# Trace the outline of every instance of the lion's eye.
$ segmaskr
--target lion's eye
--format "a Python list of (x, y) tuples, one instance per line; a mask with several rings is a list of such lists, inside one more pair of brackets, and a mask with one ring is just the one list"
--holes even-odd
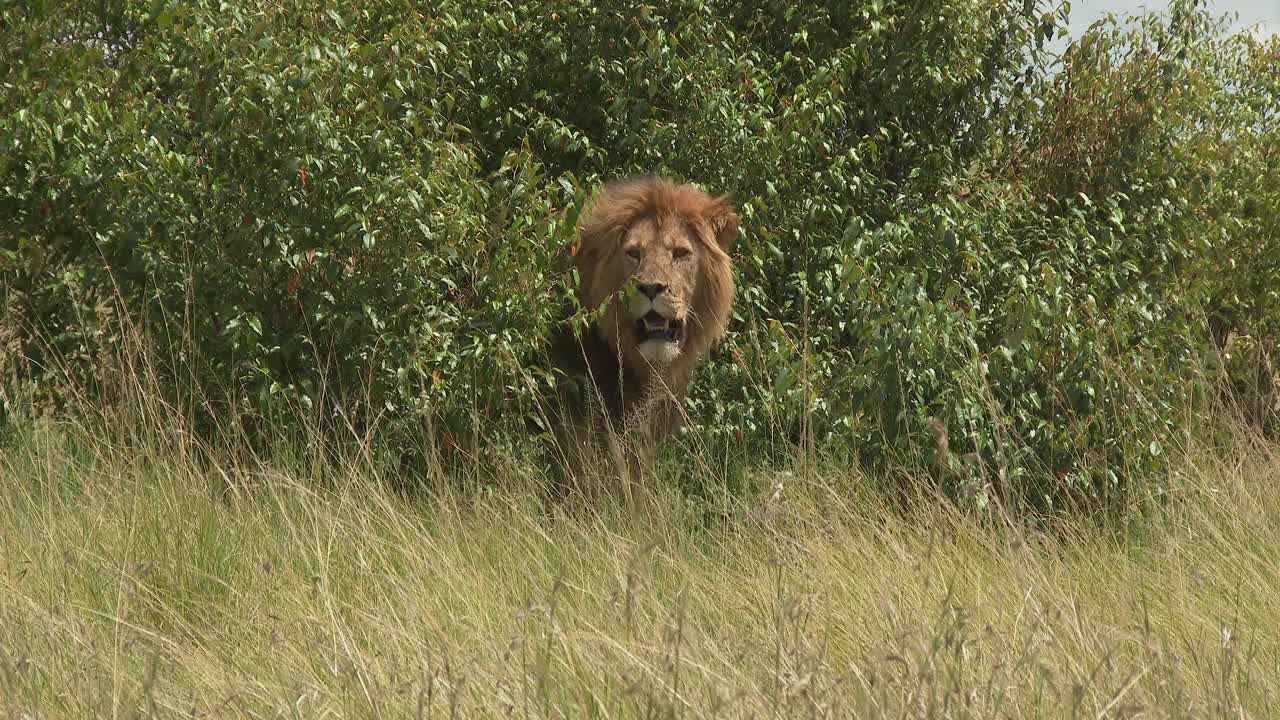
[(673, 249), (672, 254), (673, 258), (679, 260), (687, 257), (691, 255), (691, 249), (683, 247), (680, 247)]
[(639, 248), (634, 248), (634, 247), (626, 250), (627, 257), (633, 260), (639, 260), (641, 257), (641, 252)]

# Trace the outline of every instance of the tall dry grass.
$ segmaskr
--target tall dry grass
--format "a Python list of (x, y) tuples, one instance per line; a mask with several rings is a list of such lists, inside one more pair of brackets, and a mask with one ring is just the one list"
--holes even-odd
[(623, 512), (619, 505), (551, 509), (536, 501), (537, 474), (521, 459), (486, 458), (489, 483), (479, 488), (437, 477), (430, 493), (396, 493), (395, 471), (365, 451), (263, 456), (210, 450), (186, 431), (182, 411), (147, 394), (148, 367), (134, 365), (111, 404), (86, 399), (76, 422), (29, 419), (0, 452), (0, 711), (8, 717), (799, 717), (938, 718), (1273, 717), (1280, 702), (1280, 452), (1245, 434), (1224, 450), (1186, 448), (1170, 492), (1123, 532), (1080, 524), (1041, 533), (977, 519), (931, 498), (892, 507), (866, 477), (805, 462), (794, 476), (760, 469), (756, 484), (774, 491), (766, 511), (747, 506), (709, 523), (704, 508), (672, 489), (676, 472), (714, 473), (714, 462), (667, 466), (643, 513)]

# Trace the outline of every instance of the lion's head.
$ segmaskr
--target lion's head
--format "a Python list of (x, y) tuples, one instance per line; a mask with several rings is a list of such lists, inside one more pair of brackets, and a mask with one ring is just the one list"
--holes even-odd
[(581, 280), (580, 301), (590, 308), (610, 303), (598, 326), (599, 332), (628, 368), (646, 374), (655, 372), (666, 377), (682, 377), (725, 331), (735, 290), (729, 253), (738, 231), (738, 217), (725, 198), (713, 198), (694, 186), (676, 184), (664, 178), (644, 177), (620, 181), (606, 186), (579, 228), (579, 244), (575, 262)]

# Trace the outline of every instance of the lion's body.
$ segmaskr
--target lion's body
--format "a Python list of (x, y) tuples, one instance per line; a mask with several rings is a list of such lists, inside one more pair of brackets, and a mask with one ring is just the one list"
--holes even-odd
[(737, 234), (737, 216), (723, 198), (713, 198), (691, 185), (676, 185), (667, 179), (647, 177), (607, 185), (579, 228), (575, 266), (580, 277), (579, 300), (584, 307), (596, 308), (608, 304), (602, 317), (581, 333), (566, 327), (553, 343), (553, 363), (568, 375), (573, 385), (560, 395), (561, 407), (557, 409), (557, 440), (574, 474), (592, 466), (588, 455), (605, 449), (627, 474), (635, 474), (654, 442), (678, 427), (683, 419), (682, 402), (693, 371), (726, 330), (734, 292), (733, 273), (728, 253)]

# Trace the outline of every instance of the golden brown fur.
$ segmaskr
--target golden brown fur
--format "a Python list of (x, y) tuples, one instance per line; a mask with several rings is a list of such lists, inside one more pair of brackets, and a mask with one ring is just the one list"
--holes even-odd
[(574, 475), (593, 464), (586, 454), (606, 449), (627, 476), (639, 471), (639, 460), (657, 439), (679, 426), (683, 415), (681, 406), (692, 372), (726, 330), (735, 289), (729, 252), (737, 235), (738, 217), (725, 198), (713, 198), (697, 188), (657, 177), (640, 177), (608, 184), (579, 226), (574, 264), (580, 276), (579, 301), (589, 309), (608, 304), (602, 316), (581, 334), (565, 329), (554, 345), (554, 362), (576, 381), (576, 391), (561, 395), (557, 438)]

